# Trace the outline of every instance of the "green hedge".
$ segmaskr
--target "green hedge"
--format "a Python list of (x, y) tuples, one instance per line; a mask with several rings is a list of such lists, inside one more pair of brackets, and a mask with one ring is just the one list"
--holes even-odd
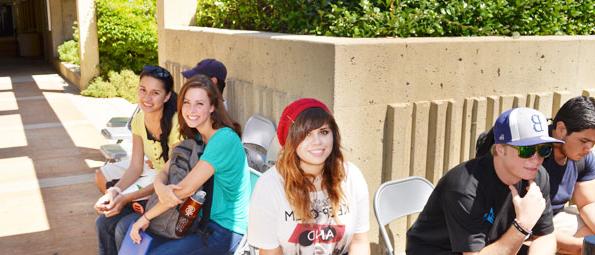
[(460, 0), (371, 0), (349, 1), (321, 0), (198, 0), (196, 19), (198, 26), (266, 31), (300, 34), (308, 34), (349, 37), (376, 37), (467, 36), (512, 35), (517, 33), (521, 35), (584, 35), (595, 34), (595, 0), (468, 0), (464, 1)]
[(107, 76), (107, 80), (101, 77), (96, 77), (89, 85), (86, 89), (81, 92), (82, 95), (87, 96), (104, 98), (113, 97), (121, 97), (133, 103), (137, 103), (137, 92), (139, 81), (139, 76), (134, 73), (133, 71), (124, 69), (120, 72), (110, 71)]
[(58, 53), (60, 61), (74, 64), (79, 65), (80, 63), (79, 50), (79, 46), (77, 41), (73, 40), (69, 40), (67, 41), (66, 41), (62, 44), (58, 46)]
[(156, 0), (96, 0), (97, 28), (99, 43), (100, 70), (103, 76), (110, 71), (119, 71), (125, 69), (129, 69), (138, 73), (144, 65), (153, 64), (157, 64), (157, 27), (155, 14)]
[(77, 22), (74, 22), (72, 27), (73, 31), (73, 39), (66, 41), (59, 45), (57, 49), (58, 53), (58, 57), (62, 62), (66, 62), (78, 65), (80, 65), (79, 46), (79, 30)]

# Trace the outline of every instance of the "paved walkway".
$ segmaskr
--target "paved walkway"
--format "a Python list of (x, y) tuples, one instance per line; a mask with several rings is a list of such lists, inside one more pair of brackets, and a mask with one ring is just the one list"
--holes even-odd
[(99, 194), (93, 182), (93, 172), (104, 162), (98, 147), (109, 142), (100, 135), (99, 131), (109, 118), (115, 116), (129, 116), (135, 106), (122, 99), (97, 99), (79, 96), (77, 89), (67, 83), (49, 66), (40, 61), (20, 59), (0, 59), (0, 254), (97, 254), (97, 247), (94, 226), (95, 213), (92, 207)]

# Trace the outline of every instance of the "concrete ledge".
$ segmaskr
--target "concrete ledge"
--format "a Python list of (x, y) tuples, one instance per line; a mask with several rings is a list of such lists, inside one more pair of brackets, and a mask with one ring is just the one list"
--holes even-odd
[(65, 62), (62, 62), (58, 60), (54, 60), (53, 65), (59, 74), (63, 77), (69, 82), (76, 86), (80, 89), (82, 90), (81, 84), (80, 73), (80, 66), (73, 64)]

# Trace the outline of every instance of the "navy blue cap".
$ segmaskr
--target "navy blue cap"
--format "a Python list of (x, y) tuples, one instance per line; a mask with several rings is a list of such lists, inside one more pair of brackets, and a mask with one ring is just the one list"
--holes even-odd
[(195, 75), (200, 74), (205, 75), (209, 77), (216, 77), (220, 83), (225, 81), (227, 74), (227, 69), (223, 63), (215, 59), (202, 59), (196, 66), (191, 69), (182, 72), (182, 75), (187, 79), (188, 79)]

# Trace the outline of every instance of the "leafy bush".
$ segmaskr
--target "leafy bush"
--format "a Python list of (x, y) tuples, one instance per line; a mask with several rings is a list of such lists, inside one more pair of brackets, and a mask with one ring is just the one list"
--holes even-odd
[(73, 40), (68, 40), (70, 41), (66, 41), (58, 47), (58, 53), (60, 61), (74, 64), (79, 65), (80, 63), (79, 50), (79, 46), (77, 41)]
[(139, 76), (130, 70), (123, 70), (119, 73), (111, 70), (108, 74), (108, 81), (101, 77), (98, 77), (93, 80), (86, 89), (81, 92), (82, 95), (86, 96), (106, 98), (109, 97), (121, 97), (133, 103), (137, 101), (136, 97), (139, 80)]
[(348, 1), (324, 0), (296, 0), (292, 1), (282, 0), (198, 0), (196, 17), (197, 25), (210, 27), (268, 31), (288, 33), (354, 37), (380, 37), (395, 36), (404, 37), (429, 36), (510, 35), (517, 33), (524, 35), (556, 35), (560, 34), (577, 35), (595, 34), (595, 0), (551, 0), (547, 1), (527, 0), (455, 0), (451, 1), (435, 0), (370, 0)]
[(80, 65), (79, 44), (78, 45), (79, 39), (79, 30), (77, 22), (74, 22), (73, 27), (72, 25), (73, 31), (73, 40), (69, 40), (64, 42), (57, 48), (60, 61)]
[(157, 27), (155, 15), (156, 0), (96, 0), (97, 26), (99, 45), (100, 72), (104, 75), (110, 71), (119, 71), (124, 69), (128, 69), (139, 73), (144, 65), (152, 65), (157, 63)]

